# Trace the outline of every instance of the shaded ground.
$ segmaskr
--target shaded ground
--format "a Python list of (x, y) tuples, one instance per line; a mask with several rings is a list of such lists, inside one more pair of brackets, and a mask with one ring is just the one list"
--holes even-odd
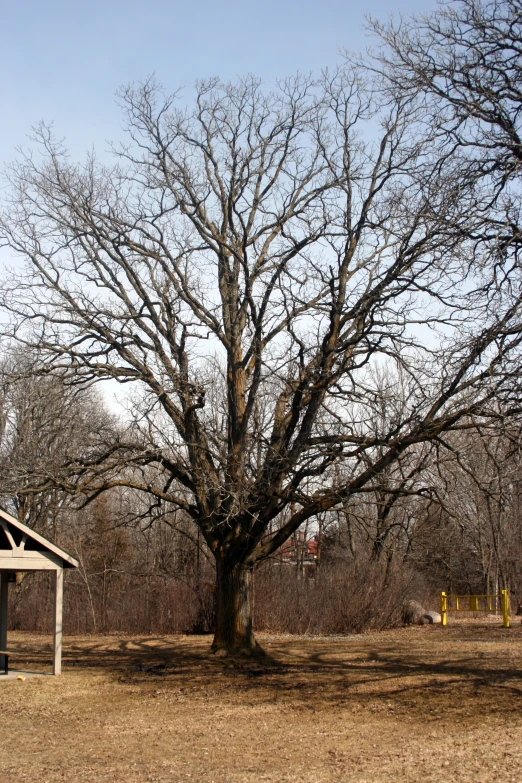
[[(463, 624), (448, 627), (428, 626), (344, 638), (260, 636), (260, 641), (273, 656), (274, 664), (242, 663), (208, 657), (209, 637), (70, 637), (65, 641), (64, 674), (58, 678), (34, 678), (24, 681), (0, 681), (0, 783), (27, 781), (124, 782), (253, 783), (259, 781), (376, 783), (445, 781), (522, 782), (522, 625), (506, 631), (495, 624)], [(12, 632), (8, 646), (25, 654), (15, 665), (33, 670), (50, 663), (50, 646), (43, 637)]]

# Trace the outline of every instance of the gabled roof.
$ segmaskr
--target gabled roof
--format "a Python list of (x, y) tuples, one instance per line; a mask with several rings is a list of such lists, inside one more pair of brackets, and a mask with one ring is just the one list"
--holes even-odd
[(77, 568), (79, 564), (74, 558), (62, 549), (46, 539), (24, 524), (0, 507), (0, 526), (8, 531), (15, 540), (21, 538), (20, 533), (26, 537), (26, 541), (31, 541), (37, 550), (51, 553), (63, 560), (63, 568)]

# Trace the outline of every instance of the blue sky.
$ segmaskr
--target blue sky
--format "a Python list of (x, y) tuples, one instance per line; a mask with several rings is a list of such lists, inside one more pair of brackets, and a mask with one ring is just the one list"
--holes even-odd
[(195, 2), (115, 0), (84, 2), (57, 0), (3, 3), (0, 37), (1, 96), (0, 162), (14, 158), (16, 144), (27, 144), (31, 126), (41, 119), (54, 122), (57, 135), (65, 138), (75, 156), (94, 146), (100, 151), (106, 147), (105, 140), (120, 136), (120, 113), (114, 103), (114, 94), (119, 85), (144, 78), (153, 72), (170, 91), (180, 86), (191, 87), (197, 78), (218, 75), (227, 80), (238, 74), (255, 73), (268, 83), (299, 70), (306, 72), (336, 63), (340, 48), (363, 50), (369, 43), (362, 30), (365, 12), (386, 19), (390, 13), (406, 15), (430, 11), (437, 6), (434, 0), (367, 0), (363, 5), (337, 0), (319, 2), (288, 0)]

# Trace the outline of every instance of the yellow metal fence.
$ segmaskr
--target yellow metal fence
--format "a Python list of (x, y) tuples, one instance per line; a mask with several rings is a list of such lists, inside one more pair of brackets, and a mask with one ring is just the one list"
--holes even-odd
[(472, 595), (452, 595), (441, 592), (440, 600), (441, 614), (441, 625), (447, 626), (447, 614), (449, 611), (486, 612), (493, 612), (497, 607), (496, 601), (500, 600), (502, 616), (502, 625), (506, 628), (510, 628), (509, 615), (509, 597), (508, 590), (503, 590), (498, 594)]

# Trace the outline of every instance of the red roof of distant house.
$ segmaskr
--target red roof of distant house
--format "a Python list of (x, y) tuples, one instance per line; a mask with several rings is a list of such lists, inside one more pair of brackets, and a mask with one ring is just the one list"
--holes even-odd
[(305, 557), (312, 559), (316, 559), (318, 554), (318, 542), (316, 538), (311, 539), (307, 541), (296, 541), (293, 537), (283, 543), (279, 549), (278, 554), (285, 559), (291, 559), (296, 557), (298, 549), (301, 547), (305, 549)]

